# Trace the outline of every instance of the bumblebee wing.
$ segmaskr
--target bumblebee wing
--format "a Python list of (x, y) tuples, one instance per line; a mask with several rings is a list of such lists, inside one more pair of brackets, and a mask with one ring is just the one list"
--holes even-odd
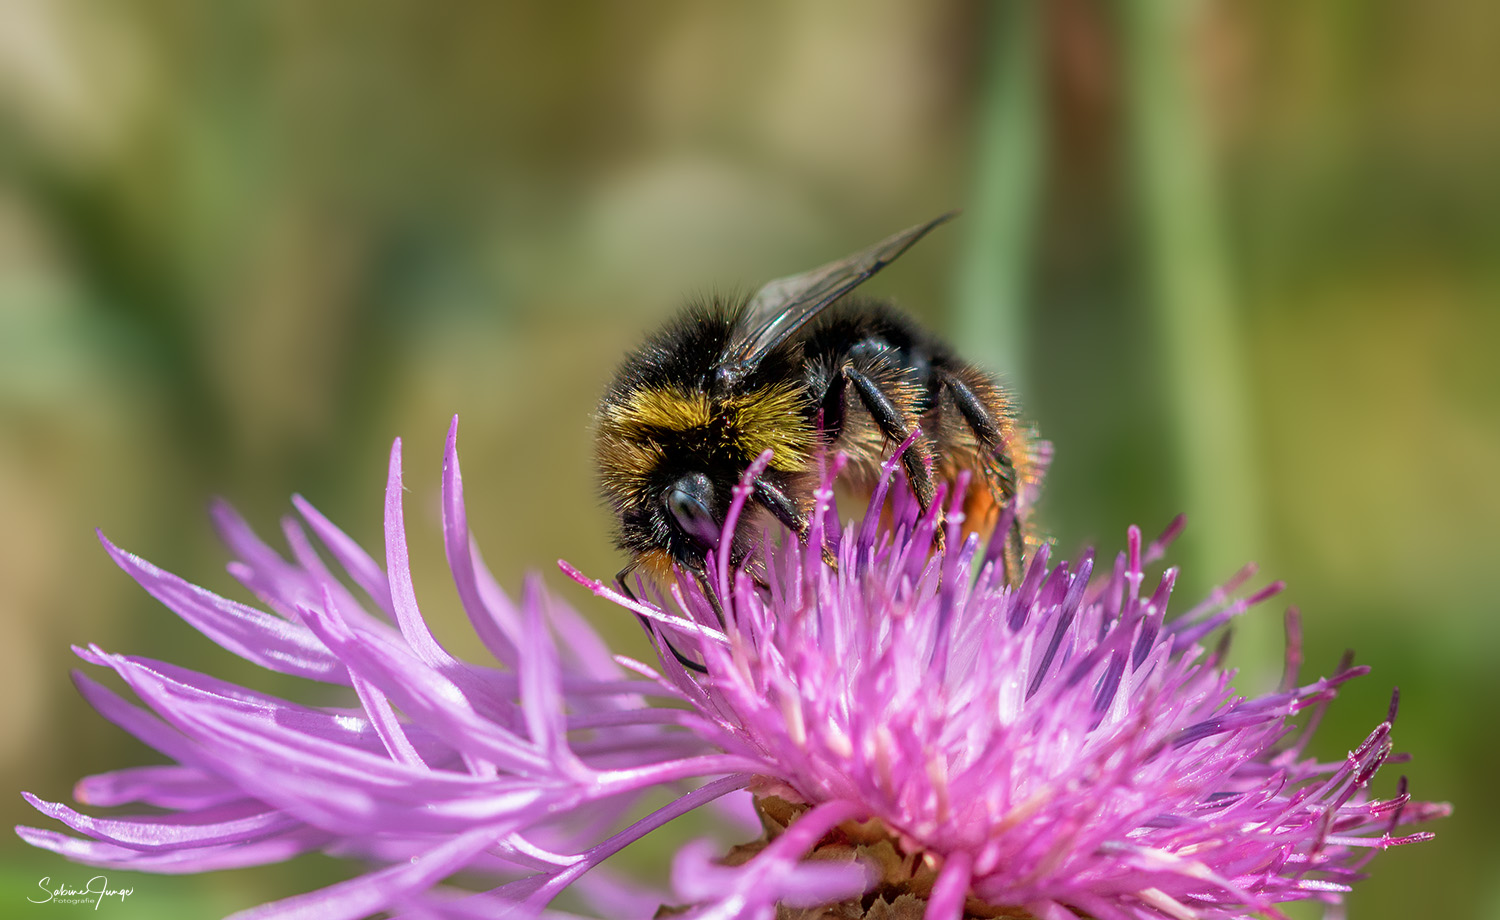
[(932, 229), (956, 216), (957, 211), (951, 211), (925, 223), (901, 231), (864, 250), (807, 272), (771, 281), (762, 287), (750, 300), (726, 348), (719, 372), (721, 379), (736, 380), (752, 371), (766, 355), (789, 338), (827, 307), (892, 262)]

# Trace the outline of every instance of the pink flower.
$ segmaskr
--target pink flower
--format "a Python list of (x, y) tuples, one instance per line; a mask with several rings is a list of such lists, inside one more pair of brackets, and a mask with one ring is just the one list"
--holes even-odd
[[(359, 917), (382, 911), (441, 917), (537, 916), (565, 888), (648, 831), (722, 796), (753, 791), (769, 834), (718, 859), (701, 843), (678, 854), (671, 898), (589, 885), (607, 917), (651, 916), (660, 900), (687, 905), (673, 916), (756, 919), (843, 903), (847, 911), (898, 902), (932, 920), (999, 915), (1045, 918), (1231, 918), (1300, 898), (1337, 903), (1374, 851), (1431, 835), (1397, 835), (1398, 826), (1446, 814), (1446, 806), (1368, 795), (1369, 782), (1390, 755), (1394, 710), (1342, 763), (1320, 764), (1303, 753), (1318, 713), (1361, 667), (1299, 685), (1294, 615), (1286, 679), (1278, 693), (1242, 698), (1202, 641), (1278, 585), (1237, 600), (1231, 588), (1167, 622), (1173, 569), (1143, 598), (1144, 568), (1161, 554), (1133, 531), (1109, 574), (1093, 578), (1093, 556), (1053, 565), (1041, 549), (1018, 589), (1005, 586), (991, 548), (961, 537), (956, 506), (948, 517), (947, 552), (931, 552), (936, 514), (921, 515), (905, 492), (879, 487), (863, 520), (840, 529), (826, 481), (808, 545), (767, 538), (757, 577), (713, 560), (724, 622), (691, 578), (672, 586), (672, 600), (635, 601), (563, 565), (571, 577), (643, 618), (663, 653), (658, 668), (611, 654), (583, 619), (531, 580), (516, 606), (487, 573), (467, 529), (453, 422), (443, 484), (445, 550), (463, 607), (497, 664), (482, 666), (455, 660), (425, 628), (407, 564), (398, 441), (391, 456), (383, 567), (301, 498), (284, 525), (290, 560), (268, 547), (226, 506), (214, 511), (237, 577), (268, 610), (220, 598), (105, 542), (115, 561), (168, 607), (223, 647), (269, 669), (351, 689), (349, 708), (305, 706), (151, 659), (78, 648), (80, 658), (116, 671), (144, 708), (79, 674), (78, 687), (101, 713), (175, 762), (84, 778), (75, 795), (89, 806), (145, 805), (157, 813), (101, 819), (27, 795), (36, 807), (84, 836), (20, 827), (24, 839), (87, 864), (162, 872), (193, 872), (271, 862), (315, 850), (367, 860), (368, 875), (247, 911), (245, 917)], [(443, 884), (457, 872), (494, 875), (501, 884), (477, 894)], [(651, 791), (678, 797), (634, 824), (623, 817)], [(837, 549), (837, 571), (821, 561), (824, 544)], [(1304, 709), (1313, 712), (1300, 732), (1288, 721)]]

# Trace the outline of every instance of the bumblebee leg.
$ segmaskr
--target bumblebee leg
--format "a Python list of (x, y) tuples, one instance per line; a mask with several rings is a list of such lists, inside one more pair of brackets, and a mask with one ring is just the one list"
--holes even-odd
[(989, 445), (999, 445), (1003, 438), (997, 421), (974, 390), (957, 374), (943, 367), (937, 367), (932, 370), (941, 390), (946, 390), (954, 399), (955, 403), (980, 442)]
[(693, 576), (705, 597), (708, 601), (721, 629), (726, 628), (726, 621), (721, 601), (713, 586), (705, 563), (700, 561), (695, 564), (688, 564), (683, 567)]
[[(616, 574), (615, 579), (616, 584), (620, 591), (628, 597), (632, 602), (638, 602), (638, 599), (627, 583), (627, 578), (633, 573), (637, 566), (637, 562), (630, 562)], [(642, 617), (643, 625), (648, 622)]]
[[(991, 490), (999, 492), (999, 500), (1014, 502), (1017, 493), (1015, 467), (999, 423), (985, 403), (961, 376), (945, 368), (934, 368), (934, 376), (940, 390), (946, 390), (978, 441), (994, 460), (995, 468), (985, 470)], [(1021, 516), (1015, 513), (1006, 541), (1003, 557), (1007, 584), (1017, 584), (1023, 575), (1025, 542)]]
[[(863, 372), (853, 367), (846, 367), (842, 373), (854, 387), (864, 405), (874, 419), (881, 432), (890, 440), (897, 444), (904, 442), (911, 434), (911, 426), (892, 400)], [(935, 491), (930, 466), (929, 449), (920, 437), (903, 455), (903, 465), (920, 506), (925, 511), (931, 504)]]
[(944, 391), (951, 395), (960, 413), (980, 444), (992, 453), (999, 469), (1003, 497), (1011, 497), (1015, 492), (1015, 470), (1002, 429), (990, 409), (961, 376), (944, 368), (934, 368), (934, 376), (938, 384), (938, 397)]
[[(866, 374), (852, 366), (846, 366), (841, 373), (853, 385), (861, 400), (883, 434), (897, 445), (903, 442), (911, 435), (911, 427), (907, 419), (887, 394), (880, 389)], [(923, 438), (919, 438), (907, 449), (902, 458), (903, 466), (921, 510), (925, 513), (932, 504), (935, 488), (931, 471), (930, 449)], [(934, 542), (941, 549), (943, 542), (943, 529), (940, 521), (934, 532)]]
[[(666, 636), (659, 636), (673, 657), (685, 668), (703, 674), (708, 674), (708, 668), (688, 658), (676, 648)], [(630, 588), (626, 580), (636, 567), (636, 563), (632, 562), (621, 570), (615, 577), (616, 583), (620, 590), (633, 602), (638, 602), (638, 598)], [(657, 635), (654, 625), (645, 617), (637, 612), (636, 616), (642, 625), (654, 639)]]
[(685, 668), (692, 671), (706, 675), (709, 673), (707, 667), (687, 657), (675, 647), (669, 639), (663, 634), (661, 637), (664, 644), (675, 659)]
[[(796, 503), (779, 488), (762, 477), (753, 482), (755, 500), (772, 513), (783, 525), (796, 534), (800, 542), (805, 545), (809, 537), (810, 523), (797, 507)], [(825, 544), (821, 549), (824, 562), (836, 570), (838, 566), (836, 557)]]

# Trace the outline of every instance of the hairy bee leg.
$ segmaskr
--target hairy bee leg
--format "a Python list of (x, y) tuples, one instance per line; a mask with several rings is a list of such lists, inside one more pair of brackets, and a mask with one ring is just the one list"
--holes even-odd
[(953, 396), (955, 403), (980, 442), (989, 446), (1000, 446), (1002, 439), (1002, 433), (998, 424), (980, 398), (962, 378), (946, 368), (939, 367), (933, 369), (934, 377), (940, 385), (940, 390), (945, 389)]
[[(1016, 500), (1017, 489), (1014, 463), (1008, 452), (1001, 428), (981, 399), (960, 376), (944, 368), (935, 368), (934, 375), (941, 390), (947, 391), (980, 444), (990, 452), (999, 468), (993, 478), (998, 480), (1000, 497), (1011, 502)], [(1020, 514), (1012, 515), (1011, 528), (1005, 539), (1003, 559), (1007, 584), (1018, 584), (1024, 572), (1025, 562), (1025, 540)], [(986, 470), (987, 478), (992, 471)]]
[[(844, 366), (842, 375), (853, 385), (861, 400), (883, 434), (897, 445), (903, 442), (911, 435), (911, 426), (896, 405), (866, 374), (851, 366)], [(922, 513), (927, 512), (934, 498), (935, 488), (930, 467), (931, 458), (928, 447), (919, 437), (902, 456), (902, 463)], [(944, 543), (944, 529), (940, 519), (934, 530), (934, 543), (940, 550)]]
[[(758, 478), (753, 483), (755, 500), (770, 511), (782, 524), (795, 533), (802, 544), (806, 544), (811, 530), (810, 523), (797, 507), (795, 502), (776, 486), (763, 478)], [(830, 548), (825, 544), (821, 549), (824, 562), (836, 571), (838, 567), (837, 559), (833, 554)], [(765, 582), (757, 577), (760, 584), (766, 588)]]
[[(888, 439), (897, 444), (904, 442), (911, 434), (911, 426), (895, 404), (866, 374), (851, 366), (846, 366), (842, 372), (846, 379), (853, 384), (861, 400), (881, 431)], [(903, 455), (902, 462), (920, 506), (925, 511), (933, 500), (935, 489), (929, 465), (930, 458), (926, 445), (919, 438)]]
[(809, 530), (809, 524), (792, 499), (776, 486), (763, 478), (757, 478), (753, 483), (753, 498), (775, 516), (777, 520), (804, 540)]
[[(688, 658), (675, 647), (665, 635), (659, 636), (673, 657), (685, 668), (703, 674), (708, 674), (708, 668)], [(636, 567), (635, 563), (631, 563), (621, 570), (615, 577), (618, 588), (633, 602), (639, 602), (635, 594), (630, 588), (626, 580)], [(654, 625), (644, 615), (636, 613), (638, 620), (653, 638), (658, 635)]]

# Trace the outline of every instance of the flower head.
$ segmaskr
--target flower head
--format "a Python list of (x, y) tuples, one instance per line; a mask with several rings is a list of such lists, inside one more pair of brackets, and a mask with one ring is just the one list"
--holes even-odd
[[(517, 606), (486, 571), (466, 527), (454, 421), (442, 480), (445, 550), (463, 608), (498, 665), (484, 667), (455, 659), (430, 634), (420, 614), (407, 560), (398, 441), (387, 487), (384, 568), (301, 498), (283, 528), (291, 559), (267, 547), (224, 505), (214, 515), (236, 559), (230, 570), (268, 609), (239, 604), (192, 585), (104, 541), (113, 559), (154, 596), (217, 643), (264, 668), (351, 689), (349, 708), (305, 706), (151, 659), (78, 648), (80, 658), (116, 671), (144, 708), (79, 674), (78, 687), (101, 713), (175, 762), (84, 778), (76, 797), (90, 806), (147, 805), (159, 813), (100, 819), (28, 795), (38, 809), (85, 836), (18, 827), (27, 841), (93, 865), (188, 873), (276, 861), (317, 849), (373, 864), (369, 875), (252, 910), (246, 916), (358, 917), (386, 910), (418, 916), (486, 917), (536, 914), (585, 874), (648, 831), (717, 798), (750, 789), (767, 833), (717, 859), (703, 844), (684, 849), (674, 864), (674, 917), (883, 917), (1228, 918), (1300, 898), (1337, 902), (1372, 851), (1429, 835), (1396, 836), (1397, 826), (1444, 813), (1445, 807), (1370, 798), (1367, 785), (1390, 753), (1392, 712), (1342, 763), (1320, 764), (1303, 751), (1317, 713), (1361, 667), (1299, 685), (1293, 640), (1284, 687), (1269, 696), (1242, 698), (1201, 640), (1275, 588), (1238, 600), (1231, 588), (1168, 622), (1172, 569), (1143, 594), (1144, 570), (1161, 552), (1134, 532), (1109, 574), (1095, 578), (1092, 557), (1052, 565), (1042, 549), (1017, 587), (1006, 586), (992, 546), (961, 538), (957, 508), (946, 518), (948, 552), (930, 550), (939, 520), (883, 480), (863, 521), (840, 528), (826, 480), (806, 545), (766, 538), (753, 573), (714, 559), (717, 605), (689, 578), (652, 602), (632, 599), (563, 565), (572, 577), (643, 618), (662, 653), (659, 668), (613, 655), (579, 616), (531, 580)], [(610, 891), (606, 916), (650, 916), (660, 903), (619, 887)], [(460, 869), (510, 880), (478, 895), (442, 885)], [(626, 817), (649, 792), (666, 789), (678, 797), (632, 824)], [(725, 527), (732, 530), (749, 489), (741, 489)], [(1306, 709), (1314, 713), (1300, 733), (1288, 720)]]

